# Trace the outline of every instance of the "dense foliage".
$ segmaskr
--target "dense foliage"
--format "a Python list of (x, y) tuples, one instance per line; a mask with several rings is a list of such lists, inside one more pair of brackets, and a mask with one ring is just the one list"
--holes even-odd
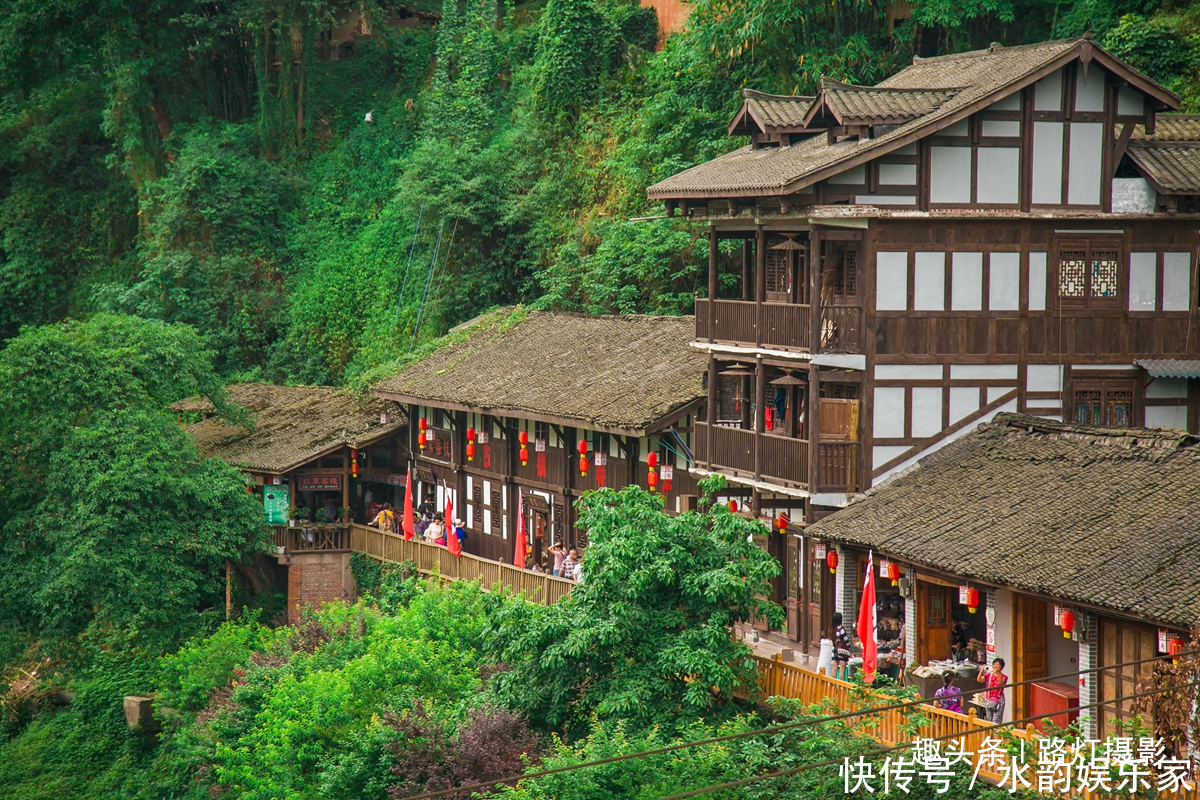
[[(659, 219), (643, 193), (650, 183), (738, 145), (723, 133), (742, 87), (785, 93), (812, 92), (821, 74), (862, 83), (883, 79), (912, 58), (1001, 42), (1015, 44), (1093, 31), (1103, 45), (1181, 94), (1190, 110), (1200, 109), (1199, 6), (1188, 0), (919, 0), (899, 5), (877, 0), (695, 0), (687, 29), (658, 45), (654, 13), (630, 0), (455, 0), (368, 0), (350, 7), (321, 0), (192, 0), (166, 5), (133, 0), (89, 7), (58, 0), (0, 0), (0, 338), (15, 335), (19, 326), (110, 309), (194, 325), (217, 351), (221, 374), (329, 382), (356, 376), (490, 307), (522, 301), (590, 311), (678, 313), (687, 310), (704, 259), (689, 222)], [(335, 61), (323, 36), (344, 23), (348, 10), (364, 15), (356, 41)]]

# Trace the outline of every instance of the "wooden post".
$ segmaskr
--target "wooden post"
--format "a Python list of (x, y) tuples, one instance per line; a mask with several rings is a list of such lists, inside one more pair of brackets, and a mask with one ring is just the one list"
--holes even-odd
[(349, 485), (350, 477), (350, 449), (343, 447), (343, 469), (342, 492), (342, 501), (341, 508), (350, 508), (350, 489)]
[(706, 419), (708, 427), (706, 433), (706, 458), (705, 467), (710, 469), (713, 462), (713, 455), (712, 451), (713, 441), (712, 429), (715, 425), (717, 420), (718, 388), (719, 384), (718, 363), (710, 352), (708, 372), (708, 392), (706, 414)]
[[(809, 271), (810, 318), (810, 352), (815, 356), (821, 352), (821, 275), (823, 263), (821, 229), (815, 225), (810, 232)], [(809, 445), (809, 492), (816, 493), (819, 489), (819, 368), (810, 362), (808, 378), (808, 398), (806, 418), (806, 434)], [(809, 523), (814, 522), (811, 501), (806, 504), (806, 518)]]
[(743, 239), (741, 258), (742, 260), (741, 264), (742, 300), (747, 301), (751, 300), (752, 279), (751, 252), (750, 239)]
[[(819, 493), (819, 467), (820, 463), (819, 454), (820, 441), (819, 428), (819, 366), (810, 363), (808, 376), (808, 405), (806, 423), (808, 429), (807, 434), (809, 445), (809, 478), (808, 482), (810, 494)], [(812, 517), (811, 500), (807, 505), (809, 523), (816, 522)]]
[(754, 468), (755, 480), (759, 478), (761, 470), (761, 439), (765, 434), (765, 368), (760, 355), (756, 359), (755, 384), (755, 410), (754, 429), (755, 433), (754, 444)]
[(719, 294), (718, 279), (718, 240), (716, 228), (710, 226), (709, 231), (708, 293), (708, 329), (710, 342), (715, 339), (715, 332), (714, 327), (716, 318), (715, 305)]
[(766, 231), (760, 224), (757, 228), (755, 248), (756, 254), (755, 299), (756, 304), (755, 315), (755, 339), (756, 345), (762, 345), (763, 311), (762, 305), (765, 300), (765, 266), (766, 244)]

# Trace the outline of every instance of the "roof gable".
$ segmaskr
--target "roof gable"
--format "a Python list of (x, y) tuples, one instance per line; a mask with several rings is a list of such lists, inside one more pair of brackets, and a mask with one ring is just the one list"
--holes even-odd
[(813, 101), (813, 97), (773, 95), (746, 89), (743, 92), (743, 104), (728, 126), (730, 135), (751, 135), (755, 133), (767, 134), (800, 132), (804, 130), (804, 118)]
[(833, 120), (839, 125), (848, 126), (900, 124), (929, 115), (958, 92), (959, 88), (939, 89), (882, 88), (855, 86), (822, 77), (819, 92), (804, 120), (807, 127), (813, 127), (815, 122), (823, 116)]

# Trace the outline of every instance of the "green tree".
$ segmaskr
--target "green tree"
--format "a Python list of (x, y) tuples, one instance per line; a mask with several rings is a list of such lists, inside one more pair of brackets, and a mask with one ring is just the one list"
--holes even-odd
[[(730, 705), (735, 689), (754, 685), (756, 672), (750, 649), (728, 635), (733, 623), (758, 618), (782, 625), (783, 611), (768, 600), (770, 580), (780, 572), (778, 562), (748, 539), (766, 529), (710, 502), (707, 511), (666, 515), (662, 499), (636, 486), (618, 491), (605, 489), (586, 494), (579, 502), (579, 524), (588, 531), (590, 543), (583, 566), (584, 580), (565, 600), (550, 606), (519, 602), (504, 606), (493, 615), (488, 650), (509, 668), (493, 678), (492, 687), (502, 703), (549, 727), (578, 724), (591, 715), (629, 719), (637, 724), (678, 723)], [(712, 482), (705, 485), (706, 496), (719, 487)]]

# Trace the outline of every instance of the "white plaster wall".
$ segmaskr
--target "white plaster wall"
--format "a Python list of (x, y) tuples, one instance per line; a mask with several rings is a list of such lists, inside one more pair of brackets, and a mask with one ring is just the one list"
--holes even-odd
[(982, 274), (983, 254), (979, 252), (954, 252), (952, 256), (952, 270), (951, 301), (953, 310), (982, 310)]
[(914, 310), (944, 310), (945, 296), (945, 252), (916, 252), (915, 256), (914, 271)]
[(1061, 629), (1054, 625), (1054, 605), (1046, 602), (1047, 650), (1047, 675), (1050, 676), (1074, 672), (1078, 670), (1079, 643), (1072, 639), (1063, 637)]
[(1034, 109), (1040, 111), (1060, 111), (1062, 99), (1062, 70), (1059, 69), (1039, 81), (1035, 86)]
[(1064, 125), (1060, 122), (1035, 122), (1033, 136), (1033, 173), (1032, 202), (1036, 204), (1050, 204), (1055, 205), (1061, 203), (1063, 139)]
[(978, 387), (950, 387), (949, 420), (951, 424), (963, 419), (976, 411), (980, 408), (980, 392)]
[(942, 431), (942, 419), (943, 391), (941, 387), (913, 387), (912, 392), (912, 437), (930, 437)]
[(1016, 252), (992, 252), (989, 257), (989, 310), (1017, 310), (1019, 306), (1020, 274), (1020, 254)]
[(1017, 377), (1017, 364), (995, 364), (991, 365), (979, 364), (951, 365), (950, 380), (1010, 380), (1015, 381)]
[(1163, 311), (1185, 311), (1189, 309), (1190, 282), (1190, 255), (1185, 252), (1170, 252), (1164, 254), (1163, 275)]
[(1030, 310), (1046, 310), (1047, 262), (1047, 254), (1043, 252), (1030, 252), (1028, 256), (1029, 262), (1029, 291), (1028, 306)]
[(1063, 383), (1063, 367), (1059, 365), (1028, 365), (1027, 370), (1027, 390), (1041, 392), (1061, 391)]
[(1121, 86), (1118, 93), (1118, 114), (1142, 117), (1144, 113), (1144, 100), (1142, 94), (1128, 86)]
[(1016, 91), (997, 101), (990, 106), (988, 110), (1005, 111), (1019, 111), (1021, 107), (1021, 93)]
[(875, 380), (940, 380), (943, 375), (943, 367), (939, 365), (923, 365), (898, 364), (894, 365), (875, 365)]
[[(996, 640), (996, 649), (994, 653), (988, 653), (988, 664), (997, 656), (1005, 661), (1005, 672), (1012, 682), (1013, 667), (1014, 663), (1012, 633), (1013, 611), (1013, 600), (1011, 591), (1003, 589), (994, 590), (996, 616), (995, 620)], [(1011, 696), (1006, 695), (1007, 701), (1004, 716), (1004, 721), (1011, 721), (1013, 717), (1013, 704)], [(989, 596), (994, 591), (989, 590)]]
[(872, 464), (874, 470), (911, 449), (907, 446), (874, 446), (872, 452)]
[(1187, 406), (1145, 406), (1145, 425), (1149, 428), (1165, 427), (1183, 430), (1187, 430)]
[(879, 183), (883, 185), (915, 185), (917, 181), (917, 164), (879, 164)]
[(1095, 122), (1073, 122), (1070, 126), (1071, 135), (1069, 155), (1068, 203), (1072, 205), (1097, 205), (1100, 201), (1102, 154), (1104, 124)]
[(1187, 379), (1179, 378), (1155, 378), (1146, 386), (1145, 397), (1149, 399), (1174, 399), (1187, 398), (1188, 392)]
[(981, 134), (985, 137), (1019, 137), (1021, 123), (1017, 120), (983, 120)]
[(1020, 148), (990, 147), (980, 147), (978, 151), (977, 166), (977, 202), (982, 203), (1015, 204), (1019, 201)]
[(907, 310), (907, 281), (908, 271), (907, 262), (908, 256), (907, 252), (896, 252), (887, 251), (877, 253), (876, 268), (877, 281), (876, 294), (876, 309), (881, 310)]
[(858, 165), (842, 172), (829, 178), (828, 182), (832, 184), (866, 184), (865, 165)]
[(1093, 69), (1079, 69), (1076, 74), (1076, 81), (1075, 111), (1102, 112), (1104, 108), (1106, 81), (1103, 70)]
[(931, 147), (931, 168), (930, 201), (934, 203), (969, 203), (971, 198), (971, 149), (967, 147)]
[(876, 386), (874, 392), (873, 433), (876, 438), (900, 438), (904, 437), (905, 405), (905, 391), (903, 387), (894, 387)]
[(1130, 254), (1129, 311), (1154, 311), (1156, 304), (1156, 290), (1157, 254), (1152, 252), (1136, 252)]

